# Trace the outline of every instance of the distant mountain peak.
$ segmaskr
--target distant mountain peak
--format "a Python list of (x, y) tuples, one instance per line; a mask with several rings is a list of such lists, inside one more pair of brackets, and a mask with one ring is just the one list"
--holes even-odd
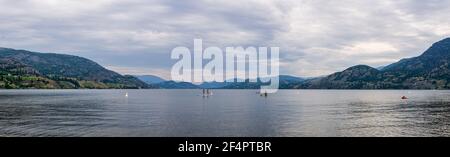
[(371, 67), (367, 65), (355, 65), (357, 66), (353, 66), (349, 68), (348, 68), (345, 70), (344, 71), (359, 70), (374, 70), (378, 71), (378, 69)]
[(158, 76), (152, 75), (137, 75), (134, 77), (136, 77), (142, 81), (148, 84), (156, 84), (167, 81), (162, 78)]
[(188, 82), (184, 82), (168, 81), (164, 81), (166, 82), (162, 82), (154, 85), (156, 86), (163, 89), (196, 89), (200, 88), (198, 86)]

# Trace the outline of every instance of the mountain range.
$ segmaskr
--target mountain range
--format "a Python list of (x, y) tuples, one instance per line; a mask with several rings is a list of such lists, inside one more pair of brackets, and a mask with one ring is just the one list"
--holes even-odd
[(391, 64), (380, 69), (373, 68), (366, 65), (358, 65), (322, 78), (310, 79), (300, 84), (294, 85), (294, 88), (303, 89), (450, 89), (450, 37), (434, 44), (421, 55), (416, 57), (403, 59), (398, 62)]
[(133, 76), (128, 75), (124, 76), (112, 71), (108, 70), (96, 63), (88, 59), (76, 56), (51, 53), (41, 53), (5, 48), (0, 48), (0, 88), (5, 88), (9, 89), (22, 88), (67, 89), (75, 89), (79, 88), (96, 89), (125, 88), (151, 88), (152, 86), (147, 84)]
[[(258, 82), (251, 82), (248, 80), (240, 80), (244, 82), (237, 82), (237, 80), (228, 80), (224, 82), (205, 82), (198, 85), (188, 82), (177, 82), (169, 80), (159, 80), (156, 82), (149, 81), (145, 81), (149, 78), (158, 78), (160, 77), (149, 75), (143, 76), (136, 76), (136, 77), (150, 84), (155, 87), (165, 89), (259, 89), (261, 85), (266, 85), (263, 83), (261, 83), (258, 78)], [(292, 85), (305, 81), (305, 79), (293, 76), (285, 75), (280, 75), (280, 88), (285, 89), (292, 88)]]
[[(225, 82), (208, 82), (197, 85), (189, 82), (177, 82), (169, 80), (165, 80), (157, 76), (149, 75), (138, 76), (122, 75), (115, 72), (111, 71), (88, 59), (76, 56), (50, 53), (41, 53), (5, 48), (0, 48), (0, 88), (98, 88), (102, 89), (109, 88), (153, 88), (176, 89), (196, 89), (200, 88), (221, 89), (258, 89), (263, 84), (260, 82), (250, 82), (247, 80), (240, 82), (229, 81)], [(403, 59), (398, 62), (385, 66), (375, 68), (365, 65), (357, 65), (349, 68), (343, 71), (322, 77), (312, 78), (303, 78), (286, 75), (280, 75), (280, 89), (450, 89), (450, 37), (434, 44), (421, 55), (416, 57)]]
[(156, 84), (161, 83), (167, 81), (162, 78), (157, 76), (151, 75), (136, 75), (135, 77), (148, 84)]

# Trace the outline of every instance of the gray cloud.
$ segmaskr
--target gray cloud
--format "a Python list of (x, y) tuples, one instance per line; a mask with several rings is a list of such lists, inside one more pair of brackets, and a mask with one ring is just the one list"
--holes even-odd
[(344, 0), (340, 1), (320, 0), (285, 0), (281, 1), (261, 0), (238, 1), (222, 0), (187, 0), (183, 1), (151, 0), (93, 0), (0, 0), (0, 46), (48, 52), (63, 52), (90, 58), (105, 66), (124, 73), (155, 73), (166, 76), (163, 71), (170, 69), (174, 61), (169, 58), (171, 50), (177, 46), (192, 46), (194, 38), (202, 38), (206, 46), (281, 46), (282, 73), (305, 76), (314, 76), (327, 74), (357, 64), (367, 64), (373, 66), (381, 66), (405, 57), (418, 55), (434, 42), (450, 35), (450, 2), (446, 0), (364, 0), (358, 1)]

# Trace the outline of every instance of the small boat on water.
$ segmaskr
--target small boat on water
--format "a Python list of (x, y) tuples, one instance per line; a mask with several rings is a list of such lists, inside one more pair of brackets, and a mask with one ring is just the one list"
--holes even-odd
[(128, 97), (128, 92), (126, 92), (125, 95), (125, 97)]
[(404, 100), (408, 99), (408, 97), (404, 96), (402, 96), (401, 99)]

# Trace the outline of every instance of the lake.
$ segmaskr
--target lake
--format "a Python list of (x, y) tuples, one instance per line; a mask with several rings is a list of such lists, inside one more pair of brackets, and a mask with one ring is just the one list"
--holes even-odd
[[(214, 95), (207, 98), (200, 96), (202, 90), (0, 90), (0, 136), (51, 136), (102, 137), (106, 136), (133, 137), (205, 137), (220, 137), (224, 136), (241, 137), (266, 137), (345, 136), (450, 136), (450, 91), (390, 90), (281, 90), (275, 94), (271, 94), (267, 97), (261, 97), (256, 90), (213, 90)], [(406, 100), (399, 99), (404, 95), (410, 98)], [(125, 92), (130, 96), (125, 98)]]

